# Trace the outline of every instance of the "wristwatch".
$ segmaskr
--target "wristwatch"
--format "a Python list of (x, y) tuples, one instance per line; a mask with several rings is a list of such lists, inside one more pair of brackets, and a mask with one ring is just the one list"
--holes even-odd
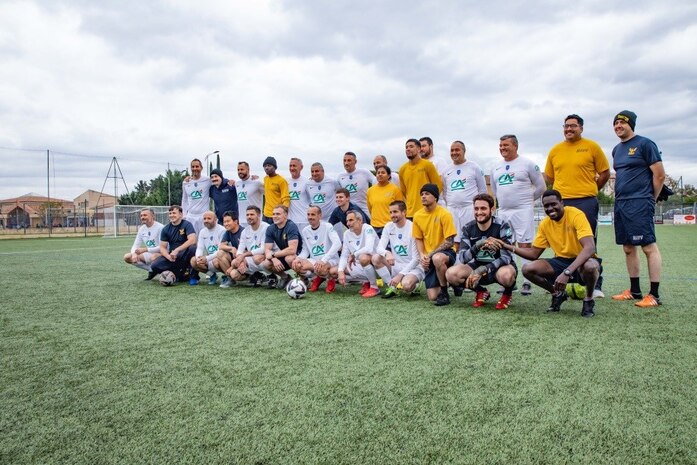
[(568, 277), (569, 277), (573, 274), (572, 273), (569, 269), (564, 269), (562, 273)]

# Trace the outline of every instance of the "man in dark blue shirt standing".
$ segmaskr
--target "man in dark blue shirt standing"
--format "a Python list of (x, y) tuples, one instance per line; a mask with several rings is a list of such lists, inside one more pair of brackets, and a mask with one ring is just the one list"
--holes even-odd
[(219, 224), (224, 224), (223, 219), (224, 213), (228, 211), (234, 212), (237, 216), (239, 214), (238, 207), (237, 190), (235, 186), (229, 184), (229, 180), (223, 177), (222, 171), (216, 168), (212, 170), (210, 174), (211, 184), (209, 191), (210, 197), (214, 202), (214, 210)]
[(364, 224), (370, 224), (370, 218), (360, 207), (350, 201), (350, 192), (345, 188), (336, 189), (335, 195), (335, 199), (337, 206), (332, 212), (328, 222), (334, 226), (340, 222), (345, 227), (347, 227), (346, 217), (349, 210), (358, 211), (364, 217)]
[(189, 221), (183, 219), (183, 211), (181, 206), (177, 205), (173, 205), (169, 207), (168, 215), (171, 222), (163, 227), (160, 238), (160, 250), (161, 256), (152, 263), (151, 268), (153, 272), (161, 274), (165, 271), (170, 271), (174, 273), (179, 283), (184, 279), (186, 273), (191, 271), (190, 266), (191, 258), (195, 256), (197, 239), (194, 227)]
[(272, 215), (273, 224), (268, 227), (266, 231), (265, 242), (265, 259), (262, 265), (265, 269), (274, 274), (278, 278), (270, 277), (268, 284), (269, 288), (276, 287), (280, 289), (284, 288), (290, 280), (290, 275), (286, 272), (291, 269), (291, 265), (302, 249), (302, 241), (300, 233), (296, 224), (288, 219), (288, 207), (284, 205), (278, 205), (273, 208)]
[[(615, 116), (613, 122), (614, 131), (621, 141), (612, 151), (614, 169), (616, 173), (615, 192), (614, 221), (616, 243), (623, 246), (631, 288), (611, 298), (615, 300), (640, 300), (634, 304), (639, 307), (655, 307), (661, 305), (658, 291), (662, 264), (662, 258), (657, 245), (654, 222), (655, 204), (665, 179), (665, 173), (660, 152), (653, 140), (634, 134), (637, 115), (631, 111), (625, 110)], [(650, 292), (643, 299), (639, 282), (640, 264), (637, 246), (641, 247), (647, 259), (650, 284)]]

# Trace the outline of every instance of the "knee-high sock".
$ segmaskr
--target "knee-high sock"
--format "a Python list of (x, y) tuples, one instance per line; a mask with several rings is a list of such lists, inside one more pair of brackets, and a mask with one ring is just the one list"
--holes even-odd
[(387, 266), (383, 267), (375, 270), (378, 276), (382, 279), (385, 286), (391, 281), (391, 276)]
[(362, 266), (363, 269), (366, 276), (367, 276), (370, 283), (372, 287), (377, 287), (377, 275), (373, 266), (372, 265), (368, 265), (366, 266)]

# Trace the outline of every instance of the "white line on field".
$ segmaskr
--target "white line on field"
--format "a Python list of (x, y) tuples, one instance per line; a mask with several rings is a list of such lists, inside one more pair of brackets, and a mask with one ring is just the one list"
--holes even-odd
[[(0, 252), (0, 256), (9, 255), (15, 255), (34, 254), (54, 252), (65, 252), (76, 251), (95, 250), (118, 249), (124, 249), (120, 246), (113, 246), (111, 247), (101, 247), (79, 248), (63, 249), (41, 250), (30, 251), (14, 252)], [(126, 250), (129, 251), (130, 249)]]

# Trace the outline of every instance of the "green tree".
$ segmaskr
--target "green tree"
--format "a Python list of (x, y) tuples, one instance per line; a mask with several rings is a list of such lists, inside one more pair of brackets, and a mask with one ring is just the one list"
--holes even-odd
[(160, 205), (169, 205), (169, 190), (171, 190), (171, 204), (177, 204), (181, 203), (182, 193), (182, 183), (184, 178), (189, 175), (187, 171), (171, 170), (167, 170), (166, 173), (148, 181), (140, 180), (135, 186), (130, 195), (124, 194), (119, 199), (119, 204), (124, 205), (149, 205), (153, 206)]

